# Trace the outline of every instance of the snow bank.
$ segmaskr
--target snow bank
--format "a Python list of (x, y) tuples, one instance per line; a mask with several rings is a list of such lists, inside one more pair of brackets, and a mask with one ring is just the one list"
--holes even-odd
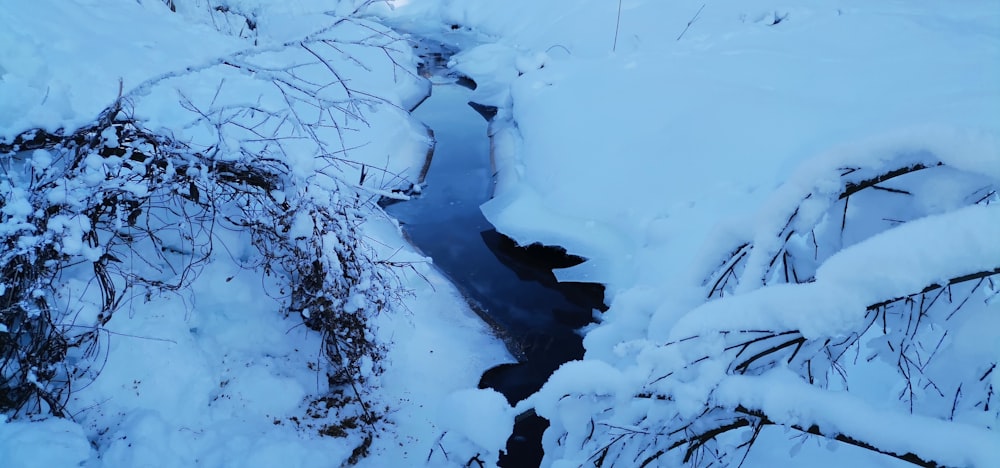
[(152, 76), (202, 65), (218, 57), (246, 48), (244, 43), (220, 34), (208, 26), (194, 26), (171, 14), (163, 2), (114, 0), (97, 5), (82, 1), (42, 0), (7, 4), (0, 11), (0, 20), (5, 26), (0, 33), (0, 43), (5, 44), (5, 54), (0, 60), (0, 139), (9, 139), (28, 128), (40, 128), (51, 131), (61, 128), (71, 131), (93, 120), (121, 91), (119, 81), (126, 92)]
[[(214, 125), (236, 119), (254, 139), (284, 138), (288, 153), (301, 155), (292, 167), (302, 173), (320, 172), (377, 190), (406, 189), (417, 179), (429, 145), (424, 128), (406, 113), (429, 93), (429, 83), (414, 72), (416, 62), (408, 43), (384, 26), (363, 20), (331, 17), (327, 2), (305, 2), (295, 6), (265, 6), (240, 1), (227, 6), (230, 12), (240, 12), (244, 21), (265, 17), (265, 26), (255, 31), (251, 40), (225, 28), (215, 29), (227, 14), (199, 1), (178, 1), (179, 13), (173, 13), (161, 2), (116, 2), (97, 8), (75, 1), (51, 5), (44, 1), (3, 9), (0, 19), (11, 26), (0, 33), (0, 42), (17, 45), (0, 64), (0, 139), (8, 139), (30, 128), (72, 131), (92, 120), (120, 94), (135, 105), (135, 116), (153, 130), (165, 130), (179, 140), (206, 147), (240, 149), (235, 140), (213, 144)], [(312, 159), (316, 150), (291, 133), (307, 130), (282, 128), (264, 118), (269, 113), (279, 114), (290, 102), (304, 121), (313, 121), (321, 131), (309, 134), (326, 142), (319, 152), (337, 156), (344, 162), (334, 171)], [(343, 122), (325, 122), (302, 96), (294, 96), (293, 84), (297, 79), (315, 86), (316, 99), (337, 106), (353, 117)], [(379, 139), (372, 139), (364, 129), (383, 128)], [(343, 1), (339, 8), (346, 14), (354, 9)], [(238, 110), (252, 108), (258, 115), (239, 114)], [(337, 61), (331, 68), (323, 60)]]
[[(476, 389), (468, 389), (455, 392), (446, 399), (439, 411), (439, 419), (441, 427), (450, 436), (462, 436), (474, 445), (469, 454), (470, 458), (478, 452), (484, 452), (487, 458), (497, 455), (506, 448), (506, 443), (514, 424), (514, 412), (503, 395), (491, 389), (480, 390)], [(496, 463), (495, 457), (490, 462)]]
[[(616, 2), (549, 2), (543, 3), (442, 2), (437, 12), (456, 24), (496, 38), (496, 43), (456, 56), (454, 67), (477, 78), (483, 69), (484, 99), (503, 104), (493, 85), (510, 83), (511, 114), (520, 143), (509, 146), (517, 155), (497, 155), (497, 161), (512, 161), (500, 169), (497, 200), (484, 206), (484, 212), (501, 231), (524, 243), (535, 241), (557, 243), (604, 265), (582, 273), (562, 272), (564, 279), (588, 278), (612, 284), (612, 291), (630, 286), (633, 280), (648, 283), (677, 268), (652, 259), (672, 258), (671, 265), (690, 265), (692, 248), (670, 248), (706, 236), (719, 221), (741, 214), (779, 184), (797, 163), (834, 146), (907, 127), (944, 123), (952, 127), (996, 128), (999, 123), (992, 109), (1000, 102), (1000, 67), (970, 58), (996, 54), (995, 11), (976, 1), (959, 8), (823, 3), (806, 7), (777, 7), (769, 2), (726, 2), (709, 4), (694, 18), (702, 2), (623, 2), (618, 45), (613, 52)], [(517, 70), (517, 62), (540, 52), (548, 55), (541, 70)], [(428, 14), (420, 2), (397, 4), (395, 14), (407, 18)], [(504, 173), (518, 174), (506, 183)]]
[[(380, 240), (378, 247), (381, 258), (412, 266), (400, 271), (402, 281), (407, 284), (412, 294), (402, 306), (410, 313), (380, 316), (377, 321), (379, 333), (383, 340), (393, 343), (385, 360), (386, 370), (379, 378), (381, 384), (380, 393), (392, 409), (388, 417), (392, 424), (391, 432), (375, 442), (372, 456), (361, 461), (360, 467), (406, 466), (424, 463), (435, 450), (441, 433), (452, 428), (472, 454), (488, 449), (495, 453), (504, 447), (504, 442), (496, 442), (496, 429), (507, 428), (509, 436), (511, 410), (501, 395), (502, 406), (488, 393), (453, 397), (453, 393), (476, 387), (482, 373), (495, 365), (512, 360), (505, 346), (468, 306), (459, 292), (428, 260), (413, 250), (400, 234), (399, 227), (389, 219), (375, 218), (366, 223), (366, 233)], [(464, 419), (477, 423), (469, 430), (482, 444), (470, 445), (462, 430), (454, 425)], [(469, 401), (483, 403), (484, 407), (468, 406)]]
[[(366, 397), (371, 410), (385, 417), (377, 423), (384, 436), (367, 443), (352, 429), (360, 425), (355, 405), (344, 406), (322, 373), (322, 338), (306, 329), (299, 317), (281, 315), (279, 299), (288, 296), (276, 278), (251, 271), (260, 260), (246, 236), (223, 228), (211, 234), (216, 252), (190, 289), (159, 295), (128, 292), (131, 302), (100, 329), (99, 347), (71, 350), (70, 359), (93, 372), (82, 371), (66, 410), (79, 424), (61, 420), (0, 423), (0, 466), (259, 466), (329, 467), (345, 465), (355, 450), (371, 454), (360, 466), (410, 465), (425, 460), (438, 432), (433, 406), (453, 391), (474, 386), (483, 370), (510, 359), (504, 347), (441, 276), (406, 244), (397, 227), (374, 207), (374, 199), (415, 182), (430, 143), (423, 126), (406, 112), (426, 95), (430, 84), (415, 72), (415, 56), (400, 36), (374, 21), (336, 16), (352, 12), (359, 2), (310, 1), (274, 3), (233, 0), (224, 12), (201, 0), (177, 0), (174, 13), (162, 1), (111, 1), (97, 5), (85, 0), (34, 2), (0, 7), (0, 41), (6, 48), (0, 60), (0, 141), (34, 127), (69, 132), (89, 122), (122, 94), (126, 108), (142, 125), (226, 161), (242, 151), (256, 156), (281, 155), (293, 175), (311, 182), (310, 188), (353, 187), (373, 201), (361, 235), (381, 262), (399, 265), (399, 308), (376, 318), (372, 332), (389, 345), (382, 376), (369, 375)], [(89, 275), (66, 269), (64, 293), (54, 300), (57, 309), (72, 310), (66, 326), (94, 326), (100, 292)], [(89, 228), (87, 220), (55, 219), (50, 229), (65, 234), (61, 247), (66, 254), (87, 254), (86, 245), (70, 243)], [(30, 215), (16, 197), (2, 202), (4, 213), (16, 219), (1, 229), (21, 229), (16, 220)], [(173, 265), (154, 261), (122, 267), (155, 269), (170, 277)], [(93, 183), (103, 182), (107, 160), (93, 159)], [(69, 189), (50, 193), (51, 202), (75, 203)], [(50, 155), (36, 151), (29, 162), (40, 167)], [(255, 35), (245, 35), (246, 20), (259, 20)], [(296, 195), (273, 192), (276, 201)]]
[(29, 422), (16, 421), (10, 422), (0, 422), (0, 465), (7, 468), (62, 467), (80, 466), (92, 456), (90, 444), (80, 425), (67, 420), (54, 418), (39, 421)]
[[(590, 261), (558, 273), (559, 279), (607, 283), (610, 301), (631, 289), (663, 291), (640, 308), (670, 310), (674, 316), (699, 304), (687, 289), (702, 281), (708, 268), (737, 243), (774, 235), (766, 223), (779, 224), (817, 185), (839, 175), (838, 168), (861, 162), (898, 161), (901, 155), (938, 161), (995, 178), (1000, 154), (997, 150), (1000, 62), (980, 60), (1000, 52), (999, 12), (984, 2), (966, 1), (959, 7), (826, 2), (792, 7), (767, 1), (743, 2), (665, 2), (635, 0), (622, 3), (617, 44), (613, 36), (619, 19), (616, 2), (392, 2), (395, 10), (383, 13), (406, 25), (441, 14), (462, 32), (490, 38), (490, 43), (455, 56), (453, 66), (479, 80), (481, 99), (504, 106), (492, 128), (498, 173), (495, 198), (483, 206), (483, 212), (498, 229), (523, 244), (538, 242), (560, 245)], [(603, 339), (588, 336), (588, 352), (606, 359), (617, 341), (643, 337), (643, 326), (622, 328), (612, 317), (624, 316), (611, 304)], [(538, 54), (546, 54), (538, 69), (522, 70), (517, 67)], [(754, 264), (767, 263), (769, 249), (760, 241)], [(772, 190), (791, 178), (792, 182), (772, 196)], [(445, 26), (434, 34), (448, 37)]]
[[(768, 0), (706, 2), (529, 0), (412, 2), (397, 0), (381, 13), (404, 27), (434, 17), (445, 18), (437, 30), (425, 26), (421, 32), (442, 38), (476, 37), (488, 43), (456, 55), (450, 65), (480, 84), (472, 100), (502, 107), (490, 128), (497, 171), (496, 196), (481, 207), (489, 222), (520, 243), (557, 244), (589, 261), (556, 274), (562, 280), (606, 283), (611, 308), (586, 332), (586, 361), (561, 368), (529, 404), (553, 422), (545, 436), (546, 464), (571, 466), (593, 463), (680, 463), (682, 459), (652, 456), (668, 437), (663, 428), (711, 410), (709, 396), (730, 369), (732, 353), (764, 351), (773, 341), (748, 350), (725, 340), (770, 331), (798, 330), (804, 339), (855, 338), (865, 330), (869, 305), (913, 294), (961, 276), (992, 270), (998, 264), (996, 191), (1000, 161), (1000, 11), (992, 3), (972, 0), (948, 5), (824, 1), (796, 6)], [(973, 323), (988, 329), (996, 310), (995, 286), (973, 291), (961, 314), (949, 321), (938, 315), (919, 332), (919, 358), (883, 338), (867, 337), (851, 350), (860, 356), (849, 367), (854, 398), (887, 411), (907, 411), (901, 398), (925, 411), (926, 420), (950, 418), (970, 424), (969, 459), (945, 448), (931, 454), (954, 464), (994, 463), (992, 428), (997, 415), (949, 415), (944, 400), (960, 400), (953, 385), (985, 375), (998, 350), (996, 333), (972, 333)], [(926, 389), (904, 398), (894, 359), (926, 360), (928, 351), (938, 360), (909, 378)], [(846, 403), (827, 408), (849, 419), (865, 409)], [(825, 448), (817, 448), (807, 463), (837, 464)], [(881, 457), (855, 453), (840, 460), (882, 464)], [(914, 175), (878, 183), (887, 171), (916, 169)], [(718, 447), (742, 447), (742, 435), (722, 436)], [(783, 443), (773, 438), (751, 453), (771, 454)], [(875, 438), (898, 451), (918, 448), (895, 439)], [(883, 332), (895, 339), (905, 331), (909, 326), (888, 324)], [(694, 421), (678, 433), (696, 432), (706, 421)], [(733, 281), (715, 289), (712, 283), (726, 274)], [(787, 260), (799, 269), (780, 279)], [(967, 292), (975, 281), (946, 290)], [(949, 385), (934, 395), (932, 381)], [(909, 316), (902, 305), (891, 318)], [(789, 383), (789, 399), (802, 388)]]

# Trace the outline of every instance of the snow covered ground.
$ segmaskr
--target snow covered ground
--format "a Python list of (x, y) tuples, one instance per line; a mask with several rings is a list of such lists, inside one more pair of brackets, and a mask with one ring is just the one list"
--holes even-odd
[[(362, 120), (313, 128), (346, 163), (332, 170), (307, 158), (314, 148), (291, 140), (286, 143), (293, 173), (313, 182), (313, 189), (330, 188), (331, 180), (361, 187), (358, 192), (372, 199), (415, 182), (429, 144), (423, 127), (405, 112), (426, 94), (430, 84), (417, 77), (408, 44), (375, 23), (331, 16), (328, 1), (281, 4), (230, 2), (228, 13), (203, 2), (176, 2), (174, 13), (162, 1), (83, 2), (3, 2), (0, 15), (5, 26), (0, 34), (0, 137), (8, 140), (31, 127), (70, 133), (89, 123), (122, 92), (147, 128), (160, 129), (195, 146), (212, 140), (211, 126), (205, 127), (193, 109), (230, 119), (212, 121), (220, 126), (247, 116), (224, 113), (247, 105), (266, 115), (309, 98), (272, 84), (324, 83), (323, 69), (310, 68), (309, 37), (340, 49), (334, 62), (345, 87), (320, 87), (321, 99), (337, 100), (344, 91), (372, 97), (358, 108)], [(216, 252), (189, 289), (145, 298), (135, 297), (100, 329), (98, 346), (77, 359), (93, 366), (91, 375), (77, 383), (65, 408), (71, 419), (17, 419), (0, 423), (0, 467), (120, 466), (301, 466), (327, 467), (344, 465), (362, 443), (357, 415), (338, 413), (341, 394), (331, 392), (324, 373), (321, 336), (305, 327), (299, 314), (283, 314), (279, 280), (243, 266), (260, 263), (245, 234), (215, 232)], [(360, 459), (360, 466), (410, 465), (426, 458), (438, 436), (444, 397), (456, 390), (474, 388), (483, 370), (511, 359), (503, 346), (428, 261), (406, 245), (395, 223), (370, 204), (368, 217), (358, 233), (376, 258), (395, 264), (401, 301), (373, 320), (376, 339), (388, 345), (381, 375), (368, 382), (370, 409), (382, 415), (380, 434)], [(85, 272), (78, 278), (66, 277), (61, 296), (67, 306), (86, 313), (63, 317), (66, 322), (85, 327), (96, 291)], [(246, 139), (221, 142), (247, 150)], [(17, 170), (16, 158), (4, 161), (5, 171)], [(344, 2), (337, 13), (350, 13), (354, 6)], [(247, 17), (257, 20), (252, 32)]]
[[(997, 209), (958, 208), (995, 201), (1000, 163), (1000, 10), (995, 2), (928, 3), (829, 1), (806, 5), (769, 1), (398, 1), (385, 12), (399, 28), (458, 41), (477, 33), (484, 45), (464, 50), (451, 64), (480, 84), (472, 99), (502, 108), (491, 128), (498, 178), (496, 197), (481, 208), (497, 229), (520, 242), (560, 245), (590, 261), (557, 273), (562, 280), (606, 283), (611, 308), (586, 335), (587, 360), (564, 367), (533, 401), (520, 405), (554, 420), (545, 440), (546, 465), (676, 465), (685, 456), (662, 453), (673, 443), (704, 448), (694, 461), (736, 463), (751, 436), (756, 443), (746, 462), (760, 466), (899, 462), (845, 443), (828, 444), (782, 434), (771, 423), (852, 436), (845, 423), (803, 413), (823, 404), (857, 424), (882, 428), (856, 437), (901, 455), (910, 451), (949, 465), (992, 466), (1000, 455), (997, 413), (990, 384), (966, 396), (970, 383), (995, 379), (998, 349), (996, 278), (947, 300), (959, 315), (935, 316), (923, 288), (966, 275), (996, 275)], [(754, 408), (754, 401), (723, 399), (725, 374), (761, 373), (769, 367), (789, 367), (834, 392), (818, 402), (792, 385), (759, 384), (785, 399), (791, 419), (748, 419), (716, 410)], [(836, 392), (850, 388), (852, 396), (900, 412), (969, 423), (978, 435), (942, 449), (931, 427), (914, 418), (908, 427), (881, 427), (860, 405), (834, 403)], [(709, 433), (711, 418), (758, 428), (708, 446), (671, 434)], [(935, 320), (918, 332), (905, 322), (874, 328), (871, 322), (912, 317), (892, 300), (899, 298)], [(815, 342), (843, 342), (816, 377)], [(985, 328), (976, 333), (955, 321), (961, 315)], [(762, 354), (741, 364), (737, 352)], [(438, 29), (426, 25), (431, 18), (444, 18)], [(761, 355), (776, 359), (755, 369)], [(801, 341), (778, 341), (781, 332)]]
[[(377, 318), (377, 334), (390, 348), (372, 391), (387, 420), (362, 466), (410, 466), (424, 463), (433, 449), (493, 461), (517, 412), (532, 409), (553, 422), (544, 439), (547, 466), (675, 466), (683, 462), (737, 464), (750, 440), (749, 466), (906, 466), (904, 462), (858, 445), (955, 466), (1000, 465), (1000, 415), (995, 394), (1000, 385), (1000, 301), (997, 296), (1000, 159), (1000, 7), (993, 1), (922, 2), (827, 0), (803, 4), (774, 1), (549, 0), (395, 0), (373, 3), (365, 12), (378, 18), (332, 24), (362, 2), (232, 0), (218, 10), (209, 1), (0, 1), (0, 140), (32, 128), (73, 130), (89, 123), (122, 92), (135, 101), (136, 116), (189, 142), (209, 144), (213, 120), (192, 118), (192, 109), (258, 108), (266, 113), (299, 105), (269, 83), (326, 73), (310, 55), (309, 38), (367, 42), (340, 52), (342, 76), (308, 92), (325, 100), (378, 95), (344, 114), (361, 113), (346, 136), (317, 125), (351, 163), (333, 172), (305, 157), (291, 161), (297, 175), (325, 189), (334, 178), (372, 196), (404, 188), (420, 168), (427, 141), (407, 112), (428, 86), (412, 75), (413, 56), (386, 49), (398, 39), (380, 24), (462, 45), (452, 67), (479, 83), (472, 100), (501, 108), (490, 129), (498, 175), (495, 198), (481, 208), (497, 229), (520, 242), (560, 245), (590, 261), (558, 273), (563, 280), (605, 283), (611, 308), (586, 332), (586, 360), (563, 366), (542, 391), (513, 410), (492, 392), (471, 391), (483, 369), (510, 358), (447, 282), (404, 244), (394, 223), (373, 210), (362, 232), (380, 258), (399, 264), (400, 284), (411, 292), (396, 309)], [(298, 315), (283, 316), (269, 293), (279, 286), (233, 261), (253, 256), (244, 238), (219, 234), (230, 250), (207, 265), (190, 291), (137, 300), (103, 326), (97, 378), (74, 390), (66, 419), (0, 422), (0, 466), (340, 466), (362, 442), (336, 410), (319, 371), (321, 338), (303, 327)], [(86, 284), (67, 277), (65, 291), (93, 295)], [(305, 143), (288, 154), (327, 152)]]

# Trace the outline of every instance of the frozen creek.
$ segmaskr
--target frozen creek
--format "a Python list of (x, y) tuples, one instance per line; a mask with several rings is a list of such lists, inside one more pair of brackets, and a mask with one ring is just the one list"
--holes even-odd
[[(602, 286), (590, 284), (557, 282), (551, 269), (579, 264), (583, 259), (565, 255), (561, 248), (540, 246), (519, 247), (492, 227), (480, 212), (479, 206), (490, 198), (492, 190), (492, 172), (487, 120), (469, 104), (471, 81), (448, 76), (439, 68), (447, 51), (424, 53), (428, 72), (434, 75), (432, 93), (412, 114), (433, 130), (436, 142), (423, 193), (413, 200), (390, 205), (385, 210), (399, 220), (411, 242), (433, 261), (463, 293), (469, 303), (504, 339), (519, 362), (501, 365), (485, 371), (479, 386), (493, 388), (504, 394), (512, 404), (537, 390), (562, 363), (583, 357), (582, 339), (574, 330), (591, 322), (594, 309), (604, 310)], [(520, 417), (507, 448), (507, 454), (500, 459), (501, 466), (538, 466), (542, 457), (541, 436), (548, 422), (536, 416)]]

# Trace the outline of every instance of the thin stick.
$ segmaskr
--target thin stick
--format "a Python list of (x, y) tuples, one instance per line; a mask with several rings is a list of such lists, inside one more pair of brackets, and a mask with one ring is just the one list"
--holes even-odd
[(676, 40), (679, 41), (690, 27), (697, 19), (704, 8), (706, 4), (703, 4), (696, 13), (687, 24), (684, 29), (677, 38)]
[(619, 0), (618, 5), (618, 9), (616, 21), (616, 28), (614, 37), (613, 48), (613, 52), (616, 51), (616, 47), (619, 33), (622, 4), (622, 0)]

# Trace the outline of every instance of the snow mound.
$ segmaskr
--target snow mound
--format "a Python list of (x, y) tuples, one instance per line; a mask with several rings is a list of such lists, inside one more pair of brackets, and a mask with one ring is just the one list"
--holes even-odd
[(20, 421), (0, 422), (0, 466), (7, 468), (62, 467), (80, 466), (91, 457), (91, 446), (80, 425), (68, 420), (52, 418), (40, 421), (26, 422)]

